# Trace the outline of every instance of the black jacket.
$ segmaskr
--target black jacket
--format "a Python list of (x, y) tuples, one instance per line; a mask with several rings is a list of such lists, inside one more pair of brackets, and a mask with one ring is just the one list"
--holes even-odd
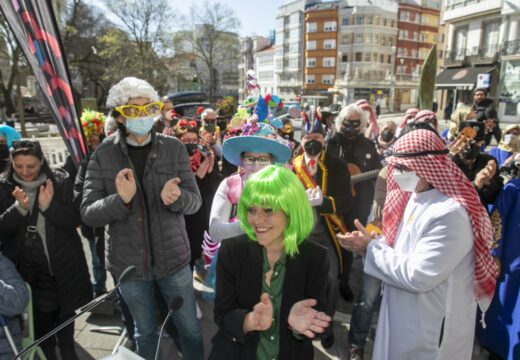
[[(362, 173), (373, 170), (383, 168), (379, 158), (374, 143), (361, 134), (353, 139), (346, 139), (342, 134), (335, 132), (326, 142), (326, 152), (350, 164), (356, 165)], [(354, 200), (357, 204), (346, 221), (349, 228), (353, 228), (353, 221), (356, 217), (364, 224), (368, 217), (372, 203), (374, 194), (375, 180), (358, 183), (354, 187), (356, 194)]]
[(487, 163), (491, 160), (495, 161), (497, 168), (498, 169), (488, 185), (483, 186), (481, 189), (475, 188), (479, 195), (482, 204), (486, 206), (494, 203), (495, 198), (503, 187), (503, 181), (500, 176), (498, 164), (493, 156), (485, 153), (480, 153), (471, 167), (465, 164), (463, 160), (458, 156), (453, 157), (453, 160), (471, 182), (473, 183), (478, 172), (487, 166)]
[[(33, 224), (30, 214), (23, 216), (15, 206), (15, 200), (11, 193), (18, 184), (13, 180), (0, 179), (0, 230), (3, 250), (33, 289), (33, 296), (36, 306), (43, 311), (53, 309), (58, 310), (61, 316), (68, 315), (91, 300), (92, 294), (89, 274), (81, 241), (76, 229), (80, 222), (79, 210), (73, 204), (72, 181), (65, 172), (56, 177), (54, 187), (54, 195), (49, 207), (45, 211), (41, 212), (45, 218), (45, 224), (46, 240), (53, 277), (48, 270), (41, 240), (35, 242), (33, 246), (27, 248), (26, 237), (27, 226)], [(37, 199), (35, 205), (37, 210)]]
[[(221, 360), (246, 359), (256, 359), (256, 353), (259, 335), (256, 331), (245, 334), (243, 330), (244, 318), (260, 300), (262, 287), (263, 267), (263, 247), (256, 242), (248, 239), (245, 234), (223, 241), (218, 254), (216, 282), (216, 296), (214, 310), (214, 317), (219, 329), (217, 333), (212, 340), (213, 346), (209, 359)], [(326, 290), (328, 279), (328, 261), (325, 248), (310, 241), (304, 241), (299, 248), (299, 253), (293, 257), (287, 259), (282, 302), (280, 313), (280, 327), (279, 331), (280, 341), (279, 359), (288, 360), (313, 360), (313, 347), (310, 339), (298, 340), (292, 333), (288, 326), (288, 318), (290, 310), (293, 304), (301, 300), (312, 298), (318, 301), (317, 310), (323, 311), (326, 299)]]

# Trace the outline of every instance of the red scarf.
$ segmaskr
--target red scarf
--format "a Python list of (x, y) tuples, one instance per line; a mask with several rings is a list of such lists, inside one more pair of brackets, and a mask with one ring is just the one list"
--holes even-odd
[[(478, 194), (468, 179), (447, 154), (428, 155), (424, 156), (404, 157), (387, 157), (388, 169), (387, 194), (383, 216), (383, 225), (386, 241), (389, 246), (393, 246), (405, 208), (412, 193), (401, 191), (392, 174), (394, 169), (397, 164), (405, 166), (414, 171), (419, 177), (424, 179), (442, 193), (448, 196), (464, 206), (469, 216), (474, 234), (475, 272), (475, 278), (474, 291), (476, 299), (483, 313), (487, 310), (494, 294), (496, 281), (496, 266), (491, 256), (490, 250), (493, 239), (492, 226), (488, 215), (479, 198)], [(413, 153), (425, 151), (436, 151), (445, 149), (445, 145), (441, 138), (432, 131), (421, 129), (410, 132), (396, 141), (393, 151), (395, 153)]]

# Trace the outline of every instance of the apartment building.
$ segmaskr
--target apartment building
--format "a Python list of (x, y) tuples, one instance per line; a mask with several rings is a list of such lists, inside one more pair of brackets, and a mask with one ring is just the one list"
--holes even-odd
[(334, 102), (347, 104), (363, 97), (373, 103), (379, 98), (383, 108), (388, 107), (393, 101), (393, 89), (395, 85), (395, 79), (393, 78), (397, 35), (397, 2), (393, 0), (342, 0), (338, 7), (338, 48), (336, 68), (336, 79), (333, 90), (334, 96)]
[(445, 26), (444, 67), (437, 77), (436, 82), (436, 88), (443, 91), (441, 109), (450, 98), (454, 106), (461, 101), (470, 105), (473, 101), (472, 94), (476, 87), (488, 88), (490, 97), (496, 98), (498, 94), (497, 85), (500, 72), (499, 56), (505, 33), (506, 25), (502, 23), (502, 11), (505, 0), (444, 0), (444, 7), (441, 21)]
[(501, 11), (503, 36), (501, 41), (502, 47), (499, 55), (501, 64), (500, 79), (496, 96), (498, 103), (499, 118), (505, 122), (511, 122), (518, 123), (520, 112), (520, 8), (518, 5), (514, 6), (513, 2), (504, 1), (504, 3)]
[(301, 95), (303, 83), (303, 43), (304, 21), (304, 13), (305, 5), (310, 2), (316, 2), (311, 0), (286, 0), (278, 9), (276, 17), (275, 63), (275, 73), (277, 84), (276, 93), (286, 101), (294, 101)]
[(275, 45), (269, 45), (259, 51), (255, 55), (255, 65), (254, 69), (257, 76), (258, 82), (261, 88), (261, 95), (274, 94), (278, 95), (276, 92), (277, 83), (277, 79), (275, 75)]
[(338, 18), (338, 9), (339, 1), (331, 1), (333, 2), (319, 3), (310, 5), (305, 8), (304, 19), (305, 32), (304, 41), (304, 45), (303, 96), (329, 96), (327, 103), (332, 102), (332, 94), (327, 91), (334, 85), (336, 74), (337, 50)]
[(419, 79), (422, 65), (430, 50), (438, 41), (438, 37), (440, 17), (440, 3), (435, 1), (405, 0), (400, 0), (398, 7), (398, 35), (396, 49), (395, 76), (396, 80), (395, 93), (395, 111), (401, 111), (411, 107), (415, 107), (417, 103)]
[(238, 66), (239, 70), (239, 101), (242, 102), (248, 95), (247, 90), (247, 86), (246, 75), (247, 71), (251, 69), (255, 69), (255, 56), (257, 52), (265, 48), (270, 45), (270, 39), (260, 36), (248, 36), (240, 39), (240, 62)]

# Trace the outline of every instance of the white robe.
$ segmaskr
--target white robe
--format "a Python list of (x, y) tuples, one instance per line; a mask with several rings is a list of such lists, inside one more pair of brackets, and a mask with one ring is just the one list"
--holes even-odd
[[(393, 248), (388, 246), (383, 240), (370, 242), (364, 260), (364, 272), (384, 281), (382, 302), (377, 327), (373, 356), (373, 360), (432, 360), (437, 359), (458, 360), (471, 359), (473, 346), (476, 311), (476, 303), (473, 290), (474, 268), (473, 234), (468, 214), (464, 207), (437, 190), (433, 189), (422, 193), (413, 193), (407, 205)], [(442, 341), (440, 345), (441, 327), (443, 330)]]

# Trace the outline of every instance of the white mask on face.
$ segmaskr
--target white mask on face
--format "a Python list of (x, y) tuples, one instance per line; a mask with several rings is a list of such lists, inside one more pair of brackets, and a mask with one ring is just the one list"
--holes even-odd
[(516, 138), (517, 136), (513, 134), (505, 134), (503, 137), (503, 142), (507, 145), (511, 144)]
[(409, 192), (414, 192), (420, 179), (413, 171), (402, 171), (394, 168), (393, 176), (398, 185), (402, 191)]

